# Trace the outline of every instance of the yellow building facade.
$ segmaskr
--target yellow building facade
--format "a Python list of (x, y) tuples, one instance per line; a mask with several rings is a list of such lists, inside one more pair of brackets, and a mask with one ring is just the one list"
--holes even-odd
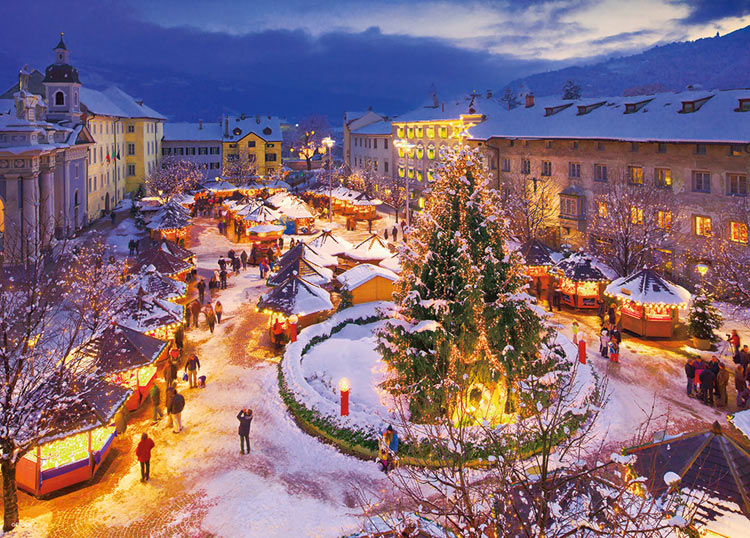
[(160, 165), (161, 147), (163, 135), (163, 121), (152, 118), (131, 118), (125, 121), (125, 130), (126, 192), (132, 192), (137, 190), (147, 176)]
[(123, 119), (115, 116), (93, 115), (86, 118), (86, 124), (95, 141), (88, 153), (89, 162), (87, 184), (88, 209), (89, 219), (93, 220), (114, 208), (119, 201), (124, 198), (124, 190), (125, 166), (122, 160), (118, 160), (117, 156), (122, 155), (124, 147), (124, 130)]
[(223, 119), (222, 158), (222, 167), (224, 176), (232, 167), (232, 161), (242, 160), (247, 161), (257, 168), (257, 175), (266, 176), (282, 166), (281, 152), (282, 147), (281, 121), (275, 116), (248, 116), (242, 115), (238, 117), (227, 116)]

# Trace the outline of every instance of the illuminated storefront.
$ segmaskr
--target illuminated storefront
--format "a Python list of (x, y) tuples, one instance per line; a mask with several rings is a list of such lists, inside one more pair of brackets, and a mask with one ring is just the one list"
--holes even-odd
[(581, 253), (577, 253), (563, 260), (556, 265), (554, 271), (560, 279), (561, 302), (575, 308), (585, 309), (590, 308), (597, 308), (599, 300), (604, 286), (610, 281), (596, 264), (593, 259)]

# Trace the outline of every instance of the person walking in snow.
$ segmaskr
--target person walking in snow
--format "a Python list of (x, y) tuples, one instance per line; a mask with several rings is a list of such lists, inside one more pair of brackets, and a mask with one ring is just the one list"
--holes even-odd
[(393, 228), (392, 229), (392, 234), (393, 240), (395, 243), (398, 239), (398, 229), (397, 225), (394, 224)]
[(175, 332), (174, 336), (175, 344), (181, 354), (184, 344), (184, 330), (183, 325), (180, 324)]
[(223, 312), (223, 307), (220, 301), (217, 301), (215, 305), (214, 310), (216, 316), (217, 322), (218, 325), (219, 323), (220, 325)]
[(696, 368), (694, 359), (689, 358), (684, 367), (687, 380), (687, 396), (692, 397), (695, 390), (695, 385), (694, 381)]
[(223, 268), (220, 272), (220, 289), (226, 289), (227, 287), (227, 271)]
[(160, 391), (158, 386), (155, 381), (149, 391), (149, 396), (152, 406), (153, 415), (152, 420), (152, 424), (156, 424), (159, 419), (163, 417), (160, 407)]
[(242, 266), (243, 271), (247, 268), (248, 256), (245, 250), (241, 250), (243, 251), (240, 254), (240, 259)]
[(184, 409), (185, 403), (184, 397), (175, 390), (170, 405), (170, 412), (174, 433), (180, 433), (183, 429), (181, 417), (181, 414)]
[(202, 305), (205, 301), (205, 294), (206, 284), (204, 279), (200, 279), (202, 280), (197, 284), (197, 288), (199, 295), (199, 300)]
[(726, 407), (728, 403), (727, 387), (729, 379), (729, 373), (724, 364), (719, 362), (719, 371), (716, 377), (716, 386), (718, 393), (718, 400), (717, 405), (720, 407)]
[(213, 334), (216, 321), (216, 318), (214, 310), (210, 304), (208, 304), (205, 311), (207, 322), (210, 332)]
[(195, 328), (198, 328), (199, 317), (201, 310), (201, 303), (196, 300), (192, 303), (190, 308), (191, 308), (193, 315), (194, 324)]
[(185, 366), (184, 371), (188, 376), (189, 388), (197, 388), (198, 384), (197, 379), (197, 374), (200, 368), (200, 362), (196, 354), (193, 354), (186, 362)]
[(706, 368), (701, 371), (699, 376), (701, 388), (701, 400), (704, 404), (711, 405), (715, 404), (713, 395), (716, 376), (710, 368)]
[(141, 482), (147, 482), (150, 477), (150, 466), (151, 452), (155, 445), (152, 439), (149, 438), (148, 433), (142, 433), (140, 441), (136, 448), (136, 455), (140, 465), (141, 475)]
[(241, 262), (238, 256), (232, 259), (232, 266), (236, 275), (239, 275), (241, 266)]
[(130, 239), (128, 244), (129, 250), (129, 256), (133, 256), (135, 252), (135, 241), (132, 239)]
[(609, 332), (606, 328), (602, 328), (600, 338), (600, 345), (599, 352), (603, 358), (608, 358), (608, 346), (610, 338)]
[(388, 241), (389, 237), (389, 235), (387, 227), (384, 230), (384, 237), (385, 241)]
[(572, 326), (573, 343), (578, 345), (578, 340), (579, 326), (577, 321), (573, 321)]
[(248, 408), (244, 408), (238, 413), (237, 418), (240, 422), (238, 432), (240, 438), (241, 450), (241, 454), (249, 454), (250, 451), (249, 436), (251, 424), (253, 417), (253, 411)]

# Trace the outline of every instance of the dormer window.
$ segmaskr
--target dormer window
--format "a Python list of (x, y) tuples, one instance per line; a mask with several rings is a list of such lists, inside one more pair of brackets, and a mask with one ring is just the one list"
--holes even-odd
[(625, 103), (625, 114), (629, 114), (634, 113), (639, 111), (647, 104), (653, 100), (653, 98), (647, 99), (642, 101), (631, 103)]
[(679, 113), (690, 113), (698, 111), (707, 101), (713, 97), (713, 94), (708, 96), (697, 100), (691, 101), (682, 101), (682, 108)]
[(263, 133), (266, 135), (270, 135), (272, 132), (271, 128), (269, 127), (267, 127), (263, 129)]
[(739, 105), (737, 111), (742, 112), (750, 112), (750, 98), (742, 98), (740, 99), (739, 100)]
[(695, 111), (695, 103), (693, 102), (683, 102), (682, 104), (682, 108), (681, 112), (686, 113), (690, 113)]
[(551, 116), (560, 112), (571, 106), (572, 106), (573, 103), (569, 103), (561, 105), (554, 107), (545, 107), (545, 117)]
[(595, 103), (587, 105), (582, 105), (577, 107), (578, 109), (577, 115), (584, 115), (589, 113), (597, 108), (601, 107), (602, 105), (606, 104), (606, 100), (601, 102)]

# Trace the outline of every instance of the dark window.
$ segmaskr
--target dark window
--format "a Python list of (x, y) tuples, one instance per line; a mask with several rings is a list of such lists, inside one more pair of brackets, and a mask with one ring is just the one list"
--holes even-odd
[(63, 92), (59, 91), (55, 93), (55, 105), (60, 106), (66, 105), (65, 104), (65, 96)]
[(547, 140), (545, 143), (547, 149), (554, 147), (553, 146), (553, 141), (551, 140)]
[(276, 159), (277, 155), (274, 153), (266, 153), (266, 161), (276, 161)]
[(742, 145), (736, 144), (732, 144), (730, 147), (730, 155), (733, 156), (740, 156), (742, 153)]
[(594, 181), (607, 182), (608, 180), (608, 169), (607, 165), (595, 164), (594, 167)]
[(521, 162), (521, 173), (524, 174), (530, 174), (530, 161), (527, 159), (522, 159)]
[(542, 161), (542, 170), (541, 175), (544, 176), (551, 176), (552, 174), (552, 162), (550, 161)]
[(580, 178), (580, 163), (571, 163), (573, 162), (569, 163), (569, 178)]
[(506, 158), (503, 158), (502, 161), (502, 171), (506, 172), (510, 172), (510, 168), (511, 164), (510, 163), (510, 159)]
[(667, 144), (665, 143), (658, 143), (657, 146), (657, 153), (667, 153)]
[(577, 141), (572, 141), (570, 145), (570, 149), (573, 150), (577, 150), (579, 147), (579, 142)]
[(697, 143), (695, 149), (695, 154), (701, 155), (705, 155), (706, 153), (706, 144)]
[(728, 192), (729, 195), (742, 196), (747, 196), (747, 176), (742, 174), (728, 174), (727, 178)]
[(637, 142), (631, 142), (631, 152), (638, 152), (639, 150), (639, 143)]
[(701, 192), (710, 193), (710, 173), (706, 171), (693, 171), (692, 174), (693, 192)]
[(605, 149), (605, 144), (602, 142), (598, 142), (597, 145), (597, 150), (600, 151), (604, 151)]
[(257, 147), (256, 146), (256, 141), (248, 141), (247, 144), (248, 147), (251, 148)]

